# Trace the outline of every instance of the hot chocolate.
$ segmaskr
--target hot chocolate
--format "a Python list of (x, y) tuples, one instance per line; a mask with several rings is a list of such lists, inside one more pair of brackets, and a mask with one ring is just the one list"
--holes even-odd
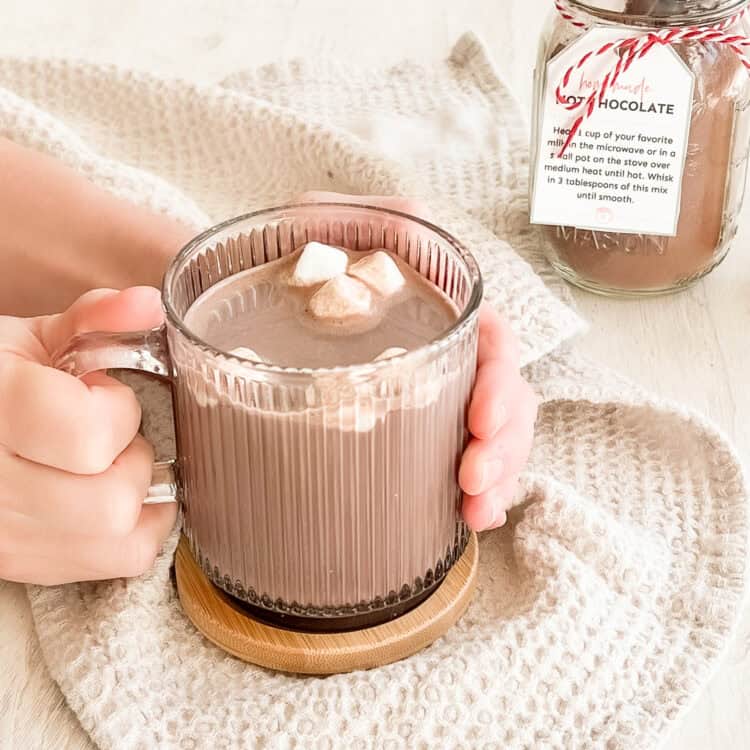
[(285, 367), (306, 368), (325, 368), (363, 363), (375, 360), (387, 350), (412, 350), (432, 340), (450, 327), (459, 317), (455, 306), (438, 288), (397, 257), (382, 250), (365, 253), (311, 243), (288, 257), (234, 275), (206, 291), (187, 312), (186, 323), (197, 335), (216, 348), (247, 358)]
[[(408, 353), (438, 338), (457, 322), (459, 311), (444, 293), (396, 255), (383, 251), (359, 252), (310, 243), (293, 254), (231, 276), (207, 289), (184, 315), (187, 327), (212, 347), (235, 355), (237, 372), (259, 362), (280, 368), (322, 368), (306, 403), (258, 403), (263, 398), (198, 372), (176, 383), (176, 424), (180, 435), (188, 533), (197, 558), (213, 582), (276, 624), (327, 630), (357, 627), (388, 619), (416, 604), (433, 590), (463, 550), (468, 535), (457, 511), (460, 497), (455, 478), (466, 434), (463, 417), (473, 372), (465, 367), (448, 368), (439, 374), (420, 367), (420, 352)], [(384, 371), (383, 379), (364, 396), (342, 367), (364, 363)]]

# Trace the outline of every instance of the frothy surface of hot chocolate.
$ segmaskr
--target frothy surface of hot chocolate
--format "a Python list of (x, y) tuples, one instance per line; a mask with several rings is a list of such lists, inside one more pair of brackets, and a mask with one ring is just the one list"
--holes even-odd
[(210, 288), (199, 297), (188, 311), (185, 320), (188, 327), (207, 343), (221, 350), (252, 358), (253, 353), (261, 360), (284, 367), (311, 368), (343, 366), (373, 361), (387, 349), (412, 350), (433, 340), (450, 328), (459, 317), (455, 306), (443, 292), (395, 255), (382, 250), (359, 252), (310, 243), (289, 256), (234, 275)]

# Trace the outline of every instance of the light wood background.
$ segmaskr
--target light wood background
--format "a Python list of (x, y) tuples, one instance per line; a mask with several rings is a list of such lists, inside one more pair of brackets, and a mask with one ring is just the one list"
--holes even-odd
[[(221, 2), (166, 0), (155, 4), (146, 0), (70, 0), (62, 2), (31, 0), (0, 0), (0, 54), (76, 57), (210, 82), (241, 68), (294, 56), (334, 55), (378, 66), (410, 57), (424, 62), (443, 58), (461, 32), (472, 28), (488, 43), (499, 68), (528, 113), (536, 39), (552, 0), (225, 0)], [(593, 328), (580, 344), (585, 351), (661, 395), (681, 400), (711, 416), (736, 442), (746, 462), (750, 451), (750, 204), (729, 259), (705, 281), (682, 295), (647, 301), (614, 301), (581, 293), (574, 295)], [(0, 582), (0, 748), (52, 748), (56, 750), (88, 748), (92, 746), (46, 673), (32, 629), (23, 587)], [(744, 750), (750, 747), (750, 616), (746, 618), (712, 681), (692, 706), (668, 742), (668, 750)]]

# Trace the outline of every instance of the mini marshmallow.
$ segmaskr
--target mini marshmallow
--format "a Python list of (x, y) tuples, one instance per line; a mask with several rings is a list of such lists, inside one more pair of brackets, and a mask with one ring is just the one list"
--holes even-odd
[(407, 349), (400, 347), (389, 347), (380, 354), (375, 357), (373, 361), (378, 361), (386, 359), (406, 353)]
[(218, 395), (215, 390), (214, 386), (204, 381), (199, 381), (198, 385), (191, 388), (194, 399), (198, 406), (203, 407), (215, 407), (219, 401)]
[(251, 349), (246, 347), (238, 347), (231, 350), (230, 349), (230, 353), (243, 358), (265, 362), (266, 360)]
[(366, 315), (371, 311), (372, 296), (367, 286), (360, 281), (345, 275), (339, 275), (324, 284), (310, 299), (309, 308), (313, 316), (320, 319), (334, 320)]
[(346, 253), (334, 247), (313, 241), (306, 244), (299, 257), (288, 283), (294, 286), (310, 286), (328, 281), (346, 272), (348, 263), (348, 257)]
[(400, 290), (405, 285), (405, 280), (395, 261), (384, 251), (379, 250), (353, 264), (349, 269), (348, 273), (364, 282), (380, 294), (387, 297)]
[(338, 409), (336, 414), (339, 428), (345, 431), (366, 432), (370, 431), (378, 421), (378, 417), (375, 407), (372, 403), (358, 403), (344, 403)]

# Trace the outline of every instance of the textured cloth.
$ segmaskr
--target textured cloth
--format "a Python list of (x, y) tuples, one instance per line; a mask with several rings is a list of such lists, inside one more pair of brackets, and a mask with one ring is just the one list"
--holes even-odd
[[(237, 661), (201, 638), (181, 611), (170, 575), (176, 532), (151, 572), (139, 579), (28, 589), (35, 625), (50, 671), (86, 730), (102, 748), (649, 748), (654, 748), (708, 678), (738, 618), (744, 590), (747, 541), (746, 485), (734, 450), (714, 427), (688, 410), (658, 400), (570, 351), (564, 342), (583, 327), (559, 284), (548, 277), (526, 217), (526, 138), (515, 106), (473, 36), (461, 39), (447, 63), (427, 68), (406, 64), (384, 71), (362, 71), (351, 65), (293, 63), (235, 76), (221, 86), (204, 88), (106, 69), (56, 63), (0, 60), (0, 134), (56, 154), (110, 190), (199, 226), (248, 210), (280, 202), (307, 188), (425, 197), (436, 222), (455, 232), (480, 259), (489, 299), (503, 310), (520, 336), (526, 372), (543, 397), (534, 452), (524, 480), (525, 495), (505, 528), (481, 535), (479, 588), (471, 606), (459, 623), (431, 647), (403, 662), (364, 672), (317, 679), (278, 674)], [(146, 388), (148, 434), (169, 446), (167, 397)]]

